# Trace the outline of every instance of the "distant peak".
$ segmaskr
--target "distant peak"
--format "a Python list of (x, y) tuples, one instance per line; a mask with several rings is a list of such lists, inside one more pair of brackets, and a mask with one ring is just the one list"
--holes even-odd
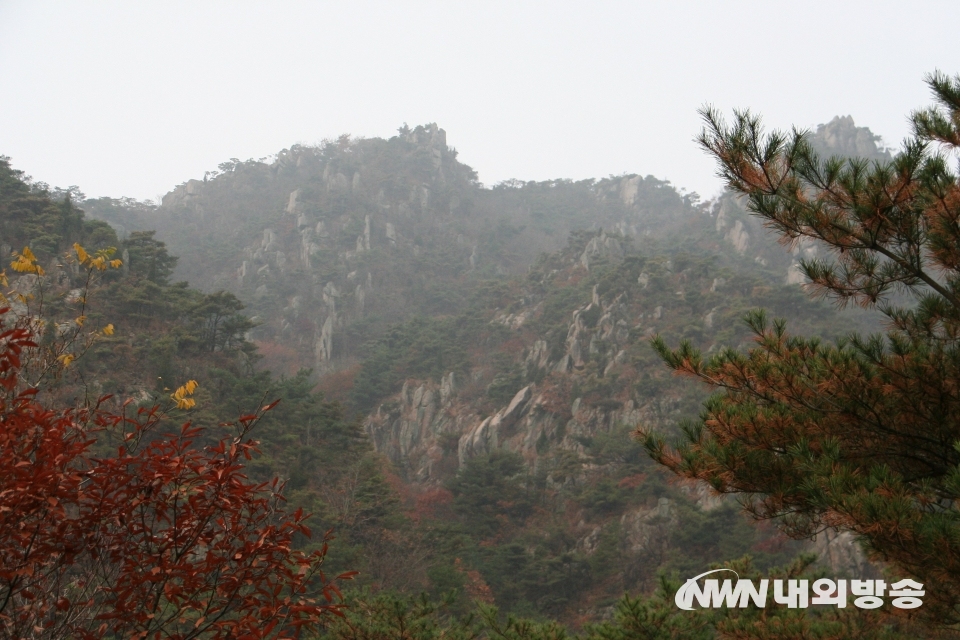
[(875, 134), (867, 127), (857, 127), (852, 116), (836, 116), (828, 123), (818, 125), (815, 132), (810, 134), (809, 140), (814, 149), (822, 156), (830, 156), (859, 157), (871, 160), (891, 160), (892, 156), (889, 150), (883, 146), (881, 136)]

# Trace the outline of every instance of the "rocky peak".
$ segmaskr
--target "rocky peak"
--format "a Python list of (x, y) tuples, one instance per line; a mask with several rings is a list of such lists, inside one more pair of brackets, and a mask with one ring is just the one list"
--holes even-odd
[(873, 160), (888, 161), (892, 159), (891, 151), (881, 145), (882, 140), (881, 136), (874, 134), (868, 127), (857, 127), (851, 115), (846, 116), (836, 116), (828, 123), (818, 125), (816, 131), (809, 135), (808, 139), (812, 147), (822, 156), (828, 157), (837, 155), (848, 158), (858, 157)]

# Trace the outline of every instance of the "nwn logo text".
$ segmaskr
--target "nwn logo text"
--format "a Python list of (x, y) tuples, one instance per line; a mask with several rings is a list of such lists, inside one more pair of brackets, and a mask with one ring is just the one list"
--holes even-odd
[[(774, 603), (785, 605), (789, 608), (806, 608), (810, 605), (835, 605), (841, 608), (847, 605), (847, 580), (818, 579), (812, 583), (813, 595), (811, 599), (809, 580), (803, 579), (760, 579), (756, 585), (752, 580), (740, 579), (738, 574), (730, 569), (716, 569), (687, 580), (676, 593), (675, 602), (680, 609), (692, 611), (694, 601), (702, 608), (738, 607), (745, 608), (751, 603), (758, 608), (765, 608), (771, 581)], [(903, 579), (890, 585), (890, 591), (883, 580), (849, 580), (850, 596), (856, 596), (853, 603), (857, 608), (874, 609), (883, 605), (883, 594), (893, 598), (891, 605), (901, 609), (912, 609), (922, 606), (923, 585), (909, 579)], [(730, 579), (719, 580), (715, 578), (705, 579), (702, 586), (698, 582), (702, 577), (719, 572), (731, 572), (737, 576), (736, 582)]]

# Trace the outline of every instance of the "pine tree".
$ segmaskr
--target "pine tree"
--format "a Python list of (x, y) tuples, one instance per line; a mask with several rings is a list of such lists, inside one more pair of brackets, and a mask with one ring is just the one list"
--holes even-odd
[(761, 311), (747, 317), (758, 343), (748, 354), (727, 349), (707, 359), (685, 342), (674, 352), (659, 338), (653, 343), (669, 366), (722, 390), (707, 402), (698, 421), (683, 424), (683, 436), (669, 448), (659, 435), (640, 429), (652, 456), (683, 477), (709, 482), (718, 492), (738, 494), (747, 510), (758, 518), (777, 518), (792, 537), (806, 537), (828, 526), (855, 532), (871, 555), (927, 585), (922, 614), (942, 624), (960, 621), (960, 242), (960, 184), (950, 165), (960, 145), (960, 76), (951, 78), (938, 72), (927, 77), (936, 105), (912, 114), (913, 134), (891, 161), (818, 157), (803, 131), (764, 133), (759, 116), (739, 110), (729, 126), (713, 108), (701, 111), (706, 125), (698, 141), (719, 163), (721, 177), (786, 245), (805, 238), (818, 242), (830, 257), (801, 263), (812, 294), (879, 310), (887, 319), (887, 335), (852, 336), (834, 343), (789, 335), (782, 320), (769, 322)]

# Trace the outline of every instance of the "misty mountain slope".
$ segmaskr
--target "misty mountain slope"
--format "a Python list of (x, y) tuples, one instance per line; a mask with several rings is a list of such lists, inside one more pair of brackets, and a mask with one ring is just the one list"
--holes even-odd
[(262, 326), (252, 333), (274, 364), (291, 371), (302, 365), (330, 371), (355, 358), (359, 345), (349, 328), (360, 322), (360, 333), (380, 332), (389, 324), (416, 315), (450, 314), (462, 308), (465, 283), (522, 272), (539, 252), (560, 248), (573, 229), (603, 226), (631, 234), (653, 233), (680, 224), (696, 210), (667, 183), (637, 176), (577, 182), (509, 183), (485, 190), (476, 182), (475, 173), (456, 159), (456, 152), (447, 147), (443, 130), (430, 125), (404, 130), (391, 140), (343, 138), (320, 147), (296, 147), (281, 152), (272, 164), (254, 161), (225, 163), (216, 175), (185, 183), (166, 195), (159, 209), (107, 199), (85, 203), (91, 216), (107, 220), (123, 232), (151, 228), (180, 258), (177, 275), (206, 290), (224, 288), (237, 294)]
[[(508, 181), (487, 189), (477, 182), (475, 172), (457, 159), (457, 152), (447, 146), (445, 131), (434, 124), (402, 129), (389, 140), (340, 138), (317, 147), (297, 146), (281, 151), (272, 162), (231, 160), (201, 180), (189, 180), (164, 196), (160, 208), (112, 198), (86, 201), (88, 216), (108, 221), (122, 234), (152, 228), (180, 260), (175, 275), (204, 290), (227, 289), (242, 299), (260, 327), (251, 333), (272, 369), (294, 373), (300, 366), (328, 372), (355, 366), (367, 339), (410, 317), (456, 314), (466, 305), (465, 291), (479, 280), (523, 273), (540, 253), (561, 249), (572, 230), (601, 228), (633, 238), (661, 239), (684, 232), (704, 215), (714, 218), (714, 238), (725, 243), (733, 259), (752, 259), (774, 279), (801, 282), (796, 259), (816, 254), (817, 247), (801, 244), (788, 256), (729, 194), (704, 209), (695, 195), (683, 196), (669, 182), (633, 175), (596, 180)], [(827, 152), (883, 157), (875, 136), (846, 117), (819, 127), (812, 140)]]

